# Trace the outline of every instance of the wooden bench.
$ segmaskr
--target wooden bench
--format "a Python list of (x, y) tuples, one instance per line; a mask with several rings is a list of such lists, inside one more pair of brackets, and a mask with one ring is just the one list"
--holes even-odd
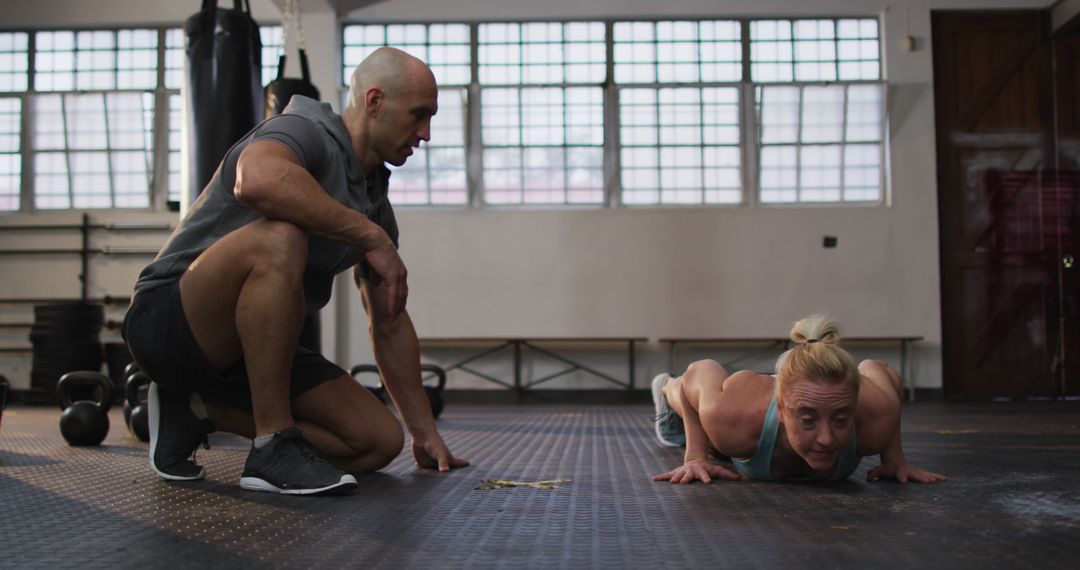
[[(463, 359), (443, 367), (446, 371), (461, 370), (477, 377), (515, 391), (518, 401), (523, 400), (525, 391), (550, 380), (580, 370), (631, 391), (634, 390), (636, 345), (649, 339), (639, 337), (432, 337), (419, 338), (421, 346), (454, 348), (477, 347), (477, 351)], [(628, 375), (625, 381), (606, 374), (555, 351), (569, 345), (575, 348), (590, 345), (612, 345), (626, 345), (628, 360)], [(569, 367), (525, 383), (522, 376), (522, 354), (527, 349), (565, 364)], [(512, 384), (468, 366), (470, 364), (504, 351), (512, 350), (513, 358), (512, 365), (514, 378)]]
[[(667, 337), (659, 339), (660, 343), (668, 345), (669, 365), (672, 374), (676, 373), (677, 350), (679, 346), (754, 346), (757, 351), (769, 350), (776, 351), (776, 355), (791, 347), (792, 343), (788, 337)], [(908, 401), (915, 401), (915, 382), (910, 373), (909, 365), (911, 344), (923, 340), (922, 336), (900, 336), (886, 337), (843, 337), (841, 341), (842, 346), (877, 344), (898, 344), (900, 349), (899, 370)], [(734, 366), (753, 352), (738, 356), (724, 365)]]

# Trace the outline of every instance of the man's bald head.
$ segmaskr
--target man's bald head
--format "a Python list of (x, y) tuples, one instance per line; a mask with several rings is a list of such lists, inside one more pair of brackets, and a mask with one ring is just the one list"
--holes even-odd
[(363, 60), (354, 71), (350, 79), (348, 105), (360, 108), (364, 101), (364, 94), (373, 87), (381, 89), (386, 96), (395, 97), (403, 93), (416, 82), (429, 82), (433, 87), (435, 79), (427, 65), (419, 59), (399, 49), (388, 47), (380, 47)]

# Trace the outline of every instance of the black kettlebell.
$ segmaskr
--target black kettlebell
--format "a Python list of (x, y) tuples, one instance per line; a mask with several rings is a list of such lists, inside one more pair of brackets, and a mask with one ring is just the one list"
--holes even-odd
[[(372, 364), (360, 364), (355, 366), (351, 369), (350, 374), (365, 388), (378, 398), (384, 405), (388, 405), (389, 401), (389, 397), (379, 375), (379, 371), (377, 366)], [(360, 381), (357, 374), (371, 373), (375, 374), (379, 381), (374, 385), (367, 385)]]
[[(132, 375), (141, 370), (139, 366), (133, 361), (124, 367), (123, 376), (126, 387), (126, 382), (130, 379)], [(125, 397), (123, 404), (123, 409), (125, 421), (125, 425), (130, 424), (130, 418), (131, 408)], [(126, 394), (126, 388), (125, 390), (125, 396)]]
[(422, 373), (429, 373), (435, 375), (436, 381), (435, 385), (424, 383), (424, 389), (431, 406), (433, 416), (437, 419), (442, 412), (444, 407), (444, 401), (442, 395), (447, 379), (446, 371), (440, 366), (429, 364), (422, 364), (420, 368)]
[(124, 405), (126, 423), (129, 430), (136, 438), (143, 442), (148, 442), (150, 438), (149, 432), (148, 405), (148, 392), (151, 381), (150, 377), (141, 371), (137, 371), (128, 377), (126, 385), (126, 399)]
[[(57, 386), (57, 399), (60, 407), (63, 411), (60, 421), (60, 429), (64, 438), (71, 446), (81, 446), (98, 445), (103, 441), (109, 430), (109, 421), (107, 413), (111, 405), (113, 396), (113, 384), (108, 377), (98, 372), (90, 371), (75, 371), (64, 374), (59, 380)], [(82, 399), (73, 401), (80, 388), (91, 388), (90, 394), (94, 394), (100, 389), (100, 396), (95, 400)]]

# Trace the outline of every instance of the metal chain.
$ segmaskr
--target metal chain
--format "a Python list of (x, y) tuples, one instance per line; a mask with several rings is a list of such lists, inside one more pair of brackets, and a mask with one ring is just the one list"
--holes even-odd
[(281, 54), (286, 56), (287, 52), (288, 40), (291, 26), (291, 15), (290, 10), (291, 0), (287, 0), (282, 11), (282, 31), (283, 33), (281, 49)]
[(286, 0), (285, 8), (286, 16), (288, 21), (295, 24), (297, 31), (297, 45), (299, 50), (306, 50), (305, 38), (301, 22), (301, 13), (300, 0)]

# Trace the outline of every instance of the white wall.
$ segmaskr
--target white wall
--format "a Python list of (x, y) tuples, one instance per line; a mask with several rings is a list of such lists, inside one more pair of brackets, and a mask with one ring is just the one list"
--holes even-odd
[[(422, 337), (457, 336), (691, 336), (782, 335), (799, 315), (820, 311), (834, 314), (850, 335), (919, 335), (927, 339), (916, 349), (914, 375), (919, 387), (941, 387), (940, 315), (932, 73), (929, 6), (954, 9), (1047, 7), (1049, 0), (945, 1), (910, 0), (887, 3), (846, 0), (811, 2), (787, 0), (654, 2), (646, 0), (597, 2), (512, 0), (388, 0), (350, 13), (350, 22), (498, 19), (851, 15), (881, 16), (889, 94), (891, 176), (888, 206), (858, 206), (566, 209), (398, 210), (403, 257), (410, 268), (410, 311)], [(3, 28), (178, 23), (197, 9), (196, 4), (125, 1), (9, 0)], [(354, 292), (340, 290), (324, 313), (324, 344), (343, 366), (370, 359), (364, 320)], [(0, 257), (3, 268), (0, 297), (79, 291), (70, 265)], [(339, 38), (336, 19), (328, 12), (306, 13), (304, 23), (316, 81), (326, 100), (336, 101)], [(114, 267), (100, 286), (115, 296), (127, 294), (140, 264)], [(666, 367), (666, 358), (654, 344), (652, 353), (640, 359), (639, 378)], [(253, 10), (260, 21), (277, 20), (276, 6), (267, 0), (255, 0)], [(0, 223), (24, 223), (75, 215), (0, 216)], [(901, 36), (916, 36), (919, 49), (910, 53), (901, 50)], [(623, 356), (599, 355), (602, 363), (617, 373)], [(828, 251), (820, 246), (823, 235), (837, 235), (839, 246)], [(584, 377), (572, 377), (558, 386), (595, 386)], [(451, 386), (490, 386), (454, 375)], [(138, 219), (173, 219), (166, 213), (134, 213)], [(27, 374), (7, 372), (17, 386), (28, 386)]]

